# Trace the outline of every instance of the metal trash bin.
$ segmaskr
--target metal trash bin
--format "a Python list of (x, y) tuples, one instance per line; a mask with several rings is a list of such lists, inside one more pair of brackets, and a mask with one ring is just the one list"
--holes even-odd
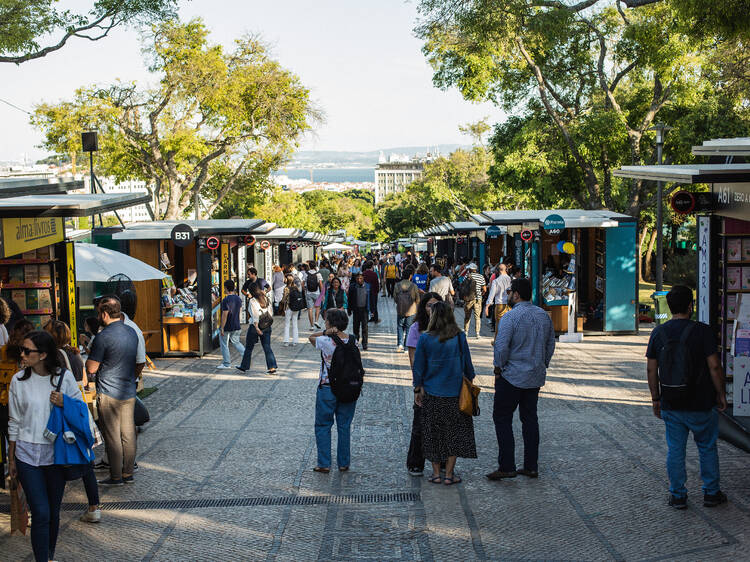
[(667, 291), (656, 291), (651, 296), (654, 302), (655, 314), (655, 321), (656, 325), (661, 325), (672, 319), (672, 315), (666, 300)]

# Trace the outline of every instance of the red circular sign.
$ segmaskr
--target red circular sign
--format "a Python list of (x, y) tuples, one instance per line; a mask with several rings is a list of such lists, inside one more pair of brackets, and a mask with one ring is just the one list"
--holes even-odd
[(260, 242), (260, 248), (263, 250), (267, 250), (269, 247), (270, 249), (270, 243), (268, 240), (264, 240)]
[(206, 245), (208, 249), (214, 250), (218, 248), (220, 244), (219, 238), (215, 237), (209, 237), (206, 241)]
[(247, 236), (245, 236), (244, 241), (246, 245), (251, 246), (255, 244), (256, 240), (255, 236), (249, 235)]
[(681, 190), (675, 193), (671, 199), (671, 206), (674, 211), (679, 214), (688, 214), (694, 211), (696, 206), (696, 199), (694, 194), (685, 190)]
[(520, 235), (522, 240), (527, 242), (531, 240), (533, 237), (533, 232), (530, 230), (523, 230)]
[(293, 251), (297, 249), (297, 245), (295, 244), (291, 244), (290, 247), (291, 250)]

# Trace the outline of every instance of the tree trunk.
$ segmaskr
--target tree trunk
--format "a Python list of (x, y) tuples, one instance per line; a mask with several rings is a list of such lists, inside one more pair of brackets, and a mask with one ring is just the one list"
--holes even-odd
[(72, 151), (70, 152), (71, 162), (71, 167), (73, 176), (75, 176), (77, 171), (77, 155), (76, 151)]
[(643, 273), (643, 247), (645, 243), (648, 232), (648, 226), (644, 225), (642, 229), (640, 237), (638, 246), (637, 275), (640, 283), (644, 282)]
[(652, 259), (657, 236), (657, 231), (655, 228), (652, 232), (647, 251), (645, 256), (644, 273), (644, 279), (650, 282), (653, 278)]

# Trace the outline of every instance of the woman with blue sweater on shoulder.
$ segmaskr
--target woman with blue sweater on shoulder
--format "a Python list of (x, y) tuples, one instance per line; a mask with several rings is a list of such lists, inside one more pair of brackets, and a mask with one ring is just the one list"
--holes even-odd
[[(423, 410), (423, 430), (424, 456), (432, 462), (433, 472), (429, 479), (431, 483), (450, 485), (460, 483), (461, 479), (454, 471), (457, 458), (477, 458), (473, 422), (473, 417), (460, 412), (458, 401), (464, 377), (473, 381), (475, 374), (465, 334), (458, 329), (451, 306), (437, 301), (433, 306), (427, 331), (421, 335), (416, 348), (413, 367), (413, 381), (417, 403)], [(445, 462), (445, 478), (440, 477), (440, 464)]]

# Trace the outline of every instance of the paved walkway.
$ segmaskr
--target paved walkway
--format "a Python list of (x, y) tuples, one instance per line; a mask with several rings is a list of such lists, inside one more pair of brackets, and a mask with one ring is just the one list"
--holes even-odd
[[(496, 468), (497, 445), (491, 418), (493, 396), (489, 331), (479, 340), (471, 339), (472, 355), (480, 377), (482, 414), (475, 423), (479, 459), (458, 461), (464, 484), (451, 487), (431, 485), (423, 478), (410, 478), (404, 465), (410, 430), (412, 393), (407, 355), (395, 353), (395, 310), (381, 304), (383, 322), (373, 329), (370, 350), (365, 354), (366, 386), (357, 407), (352, 436), (353, 461), (351, 473), (314, 474), (315, 448), (313, 437), (314, 398), (319, 357), (309, 345), (281, 347), (278, 320), (273, 339), (281, 376), (267, 377), (259, 348), (249, 376), (215, 369), (218, 353), (199, 360), (162, 360), (147, 375), (147, 386), (159, 387), (146, 401), (153, 419), (139, 438), (136, 484), (101, 492), (105, 510), (99, 526), (78, 522), (79, 505), (86, 500), (80, 482), (68, 487), (57, 554), (59, 561), (104, 560), (586, 560), (737, 560), (750, 558), (750, 456), (721, 443), (722, 483), (731, 503), (712, 510), (702, 506), (696, 453), (691, 446), (688, 458), (690, 509), (679, 513), (666, 507), (665, 449), (662, 423), (651, 415), (642, 358), (646, 336), (588, 338), (582, 345), (559, 345), (540, 401), (541, 445), (540, 478), (489, 482), (483, 476)], [(0, 502), (0, 552), (5, 560), (31, 560), (28, 537), (8, 537), (7, 494)]]

